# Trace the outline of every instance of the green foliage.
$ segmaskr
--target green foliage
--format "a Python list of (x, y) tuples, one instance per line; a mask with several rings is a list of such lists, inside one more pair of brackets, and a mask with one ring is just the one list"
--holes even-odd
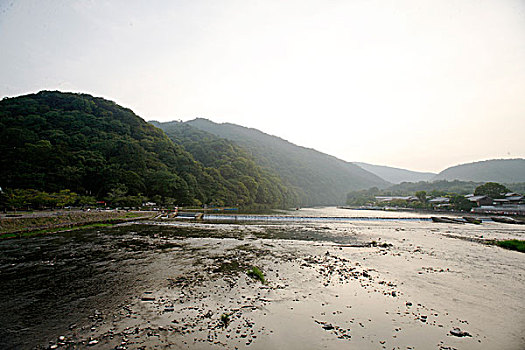
[[(202, 177), (203, 170), (186, 151), (170, 141), (162, 131), (145, 122), (128, 109), (123, 108), (110, 101), (88, 95), (44, 91), (37, 94), (5, 99), (0, 102), (0, 136), (3, 141), (0, 147), (0, 186), (11, 188), (33, 188), (41, 191), (58, 192), (65, 188), (77, 193), (102, 198), (119, 185), (124, 185), (129, 196), (136, 196), (141, 193), (151, 196), (159, 193), (159, 188), (169, 188), (164, 193), (188, 203), (194, 201), (192, 196), (202, 192), (191, 193), (186, 190), (188, 186), (182, 174), (191, 173), (196, 177)], [(154, 178), (160, 173), (169, 173), (178, 176), (175, 182), (168, 178)], [(148, 181), (151, 175), (156, 181)]]
[(246, 272), (248, 276), (260, 281), (262, 284), (266, 284), (266, 281), (263, 273), (258, 267), (254, 266), (251, 269)]
[[(385, 189), (380, 190), (376, 188), (365, 190), (349, 192), (347, 195), (347, 204), (352, 205), (364, 205), (375, 202), (375, 196), (406, 196), (415, 195), (421, 202), (425, 195), (425, 197), (429, 195), (433, 197), (457, 195), (465, 195), (474, 192), (474, 188), (482, 184), (473, 182), (438, 180), (440, 181), (428, 182), (422, 181), (414, 183), (405, 182), (400, 184), (394, 185)], [(519, 184), (514, 184), (518, 187), (519, 187)]]
[(205, 166), (207, 174), (215, 179), (220, 185), (208, 190), (213, 194), (214, 201), (210, 204), (221, 205), (228, 203), (245, 206), (257, 205), (276, 206), (282, 207), (296, 205), (298, 194), (289, 186), (284, 185), (280, 177), (270, 169), (263, 169), (257, 162), (255, 158), (242, 148), (229, 140), (220, 138), (208, 132), (200, 130), (186, 123), (174, 122), (160, 124), (152, 122), (162, 128), (171, 139), (191, 154), (194, 158)]
[(495, 244), (503, 248), (511, 250), (514, 250), (525, 253), (525, 241), (521, 240), (513, 239), (514, 240), (495, 241)]
[(421, 190), (416, 192), (415, 195), (419, 200), (420, 202), (425, 203), (426, 203), (427, 199), (427, 195), (426, 191)]
[(220, 319), (224, 328), (226, 328), (229, 324), (231, 321), (230, 317), (231, 315), (232, 314), (224, 313), (223, 312)]
[(489, 182), (484, 184), (477, 187), (476, 188), (474, 192), (475, 195), (484, 195), (494, 199), (500, 198), (504, 198), (506, 193), (510, 192), (510, 190), (506, 187), (505, 186), (495, 182)]
[(54, 193), (49, 193), (32, 189), (7, 189), (0, 194), (0, 208), (15, 210), (24, 209), (62, 208), (66, 206), (71, 206), (76, 205), (80, 206), (87, 205), (95, 204), (95, 198), (90, 196), (81, 196), (69, 190), (64, 190)]
[(475, 205), (474, 203), (470, 201), (462, 195), (452, 194), (454, 195), (449, 195), (451, 206), (457, 211), (470, 211)]
[[(230, 143), (215, 137), (207, 141), (202, 134), (181, 133), (181, 140), (174, 138), (174, 142), (161, 130), (146, 122), (131, 111), (110, 101), (84, 94), (44, 91), (34, 94), (0, 100), (0, 187), (15, 189), (33, 189), (42, 193), (54, 193), (53, 198), (40, 198), (41, 203), (53, 201), (57, 207), (64, 206), (74, 192), (78, 200), (86, 204), (93, 202), (93, 198), (104, 199), (117, 206), (138, 206), (144, 198), (159, 197), (157, 202), (189, 206), (205, 204), (218, 205), (241, 205), (262, 204), (272, 206), (283, 206), (293, 202), (296, 194), (288, 187), (283, 185), (279, 178), (258, 168), (248, 154), (242, 153)], [(5, 199), (10, 207), (23, 207), (25, 195)], [(195, 158), (183, 148), (187, 147), (195, 154)], [(39, 203), (35, 198), (30, 203)]]

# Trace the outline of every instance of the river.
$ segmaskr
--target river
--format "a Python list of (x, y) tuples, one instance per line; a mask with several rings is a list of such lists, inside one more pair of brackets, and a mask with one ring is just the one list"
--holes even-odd
[[(431, 223), (428, 215), (413, 213), (353, 210), (333, 208), (306, 208), (263, 217), (210, 217), (202, 222), (170, 221), (123, 224), (107, 228), (87, 229), (22, 239), (0, 241), (0, 344), (3, 349), (64, 348), (231, 348), (235, 347), (266, 348), (341, 348), (347, 343), (359, 348), (486, 349), (523, 349), (525, 324), (525, 255), (481, 243), (487, 239), (525, 239), (525, 231), (519, 226), (485, 222), (481, 225)], [(253, 266), (260, 267), (269, 283), (265, 284), (252, 280), (245, 272)], [(456, 329), (469, 334), (454, 333)]]

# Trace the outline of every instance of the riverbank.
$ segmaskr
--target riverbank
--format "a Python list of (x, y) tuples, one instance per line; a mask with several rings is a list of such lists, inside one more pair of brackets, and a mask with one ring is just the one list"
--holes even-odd
[(0, 239), (19, 237), (26, 237), (41, 234), (53, 233), (82, 228), (95, 227), (95, 225), (109, 225), (152, 218), (157, 212), (147, 211), (93, 210), (89, 211), (74, 210), (57, 210), (53, 211), (19, 212), (16, 214), (2, 214), (0, 217)]
[[(94, 228), (29, 238), (21, 244), (16, 240), (1, 240), (2, 261), (0, 293), (11, 297), (0, 300), (1, 315), (0, 343), (7, 349), (84, 349), (159, 349), (163, 348), (200, 349), (240, 348), (261, 349), (319, 348), (336, 349), (351, 347), (362, 349), (523, 349), (525, 341), (522, 331), (525, 324), (523, 295), (525, 254), (482, 243), (486, 240), (524, 240), (525, 232), (518, 226), (492, 222), (481, 225), (461, 225), (423, 221), (376, 220), (347, 222), (227, 223), (176, 221), (165, 222), (149, 221)], [(333, 216), (349, 214), (328, 208), (300, 210), (303, 216)]]

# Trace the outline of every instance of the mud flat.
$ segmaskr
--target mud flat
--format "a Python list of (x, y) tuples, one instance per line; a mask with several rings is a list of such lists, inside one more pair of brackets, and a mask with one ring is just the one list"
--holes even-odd
[[(0, 340), (4, 348), (177, 349), (251, 348), (256, 349), (342, 349), (525, 349), (525, 254), (483, 244), (484, 239), (524, 239), (525, 232), (521, 227), (489, 222), (480, 226), (408, 221), (291, 223), (173, 223), (125, 224), (110, 228), (0, 242), (1, 294), (14, 296), (0, 302), (2, 310)], [(247, 273), (254, 265), (264, 273), (265, 284)], [(307, 210), (307, 215), (332, 215), (334, 209)]]

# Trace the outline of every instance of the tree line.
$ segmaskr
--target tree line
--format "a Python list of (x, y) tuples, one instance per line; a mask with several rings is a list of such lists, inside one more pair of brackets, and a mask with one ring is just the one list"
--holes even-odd
[[(520, 193), (525, 188), (525, 184), (511, 184), (506, 186), (495, 182), (480, 183), (441, 180), (432, 182), (405, 183), (381, 190), (375, 187), (365, 190), (349, 192), (347, 195), (347, 204), (354, 206), (366, 206), (370, 205), (379, 206), (388, 206), (407, 207), (417, 209), (431, 209), (434, 207), (428, 200), (432, 198), (443, 197), (449, 199), (449, 208), (453, 210), (462, 211), (470, 211), (475, 204), (465, 197), (466, 194), (472, 194), (476, 196), (487, 196), (493, 199), (504, 198), (506, 193), (514, 191)], [(383, 202), (376, 199), (381, 196), (406, 196), (404, 197), (413, 196), (418, 200), (396, 199)]]

